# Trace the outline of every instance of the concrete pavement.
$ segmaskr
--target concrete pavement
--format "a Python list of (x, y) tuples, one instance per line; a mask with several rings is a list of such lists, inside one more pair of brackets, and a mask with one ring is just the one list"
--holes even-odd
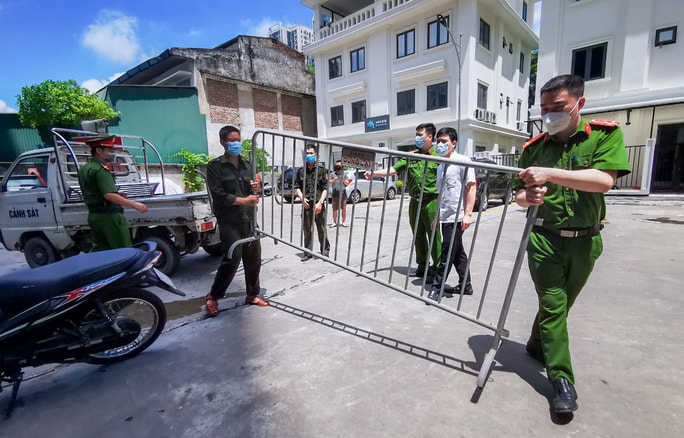
[[(169, 330), (141, 356), (114, 366), (71, 365), (23, 383), (20, 394), (21, 405), (9, 421), (0, 421), (0, 436), (25, 437), (127, 436), (176, 437), (396, 437), (582, 436), (591, 437), (678, 437), (684, 429), (684, 384), (681, 315), (684, 309), (681, 281), (684, 234), (684, 211), (678, 201), (644, 205), (627, 205), (609, 200), (609, 223), (603, 233), (605, 249), (589, 282), (572, 311), (569, 322), (580, 409), (571, 417), (557, 418), (549, 412), (550, 387), (542, 370), (523, 351), (537, 302), (526, 267), (522, 271), (507, 324), (511, 334), (497, 354), (495, 366), (483, 391), (476, 390), (475, 377), (493, 336), (485, 329), (318, 260), (300, 263), (297, 250), (265, 240), (262, 285), (273, 304), (266, 308), (237, 305), (242, 299), (240, 272), (218, 318), (201, 320), (201, 299), (175, 305), (184, 317), (168, 324)], [(196, 296), (205, 294), (217, 264), (199, 255), (183, 262), (176, 284)], [(512, 205), (508, 219), (514, 227), (524, 223), (523, 211)], [(504, 239), (502, 253), (509, 254), (516, 240)], [(496, 224), (497, 208), (482, 217)], [(0, 394), (0, 407), (7, 403), (9, 392)]]

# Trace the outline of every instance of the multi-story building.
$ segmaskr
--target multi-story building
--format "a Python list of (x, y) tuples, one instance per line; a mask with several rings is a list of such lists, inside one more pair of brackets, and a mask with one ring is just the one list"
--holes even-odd
[(532, 29), (533, 1), (510, 0), (301, 0), (303, 4), (313, 9), (315, 41), (305, 48), (305, 53), (315, 58), (318, 135), (323, 138), (395, 149), (413, 141), (416, 125), (430, 121), (439, 127), (452, 126), (459, 130), (459, 150), (469, 155), (479, 151), (512, 152), (529, 138), (527, 130), (530, 63), (531, 52), (537, 48), (538, 40)]
[(311, 28), (301, 25), (286, 26), (281, 23), (277, 23), (269, 28), (269, 36), (287, 45), (297, 51), (303, 52), (304, 47), (310, 44), (314, 39), (314, 34)]
[[(678, 27), (684, 25), (684, 3), (680, 0), (563, 0), (542, 2), (537, 85), (537, 90), (549, 79), (559, 74), (573, 73), (584, 77), (586, 103), (582, 114), (589, 119), (606, 119), (620, 121), (633, 168), (633, 174), (618, 180), (618, 188), (636, 190), (644, 194), (656, 192), (684, 192), (684, 74), (684, 44), (678, 38)], [(539, 120), (539, 106), (531, 108), (531, 118)], [(540, 122), (535, 122), (535, 132), (542, 128)]]

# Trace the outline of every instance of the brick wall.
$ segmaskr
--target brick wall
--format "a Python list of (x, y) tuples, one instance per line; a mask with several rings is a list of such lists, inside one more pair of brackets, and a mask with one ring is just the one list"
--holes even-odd
[(278, 121), (278, 110), (277, 95), (276, 93), (254, 88), (252, 91), (253, 95), (253, 103), (255, 123), (255, 128), (273, 129), (277, 130), (279, 128)]
[(206, 86), (206, 93), (209, 106), (209, 118), (212, 123), (225, 124), (229, 124), (237, 126), (241, 126), (239, 112), (238, 92), (237, 85), (230, 83), (208, 79)]
[(283, 130), (288, 131), (295, 131), (302, 132), (302, 103), (301, 98), (288, 95), (281, 95), (282, 116)]

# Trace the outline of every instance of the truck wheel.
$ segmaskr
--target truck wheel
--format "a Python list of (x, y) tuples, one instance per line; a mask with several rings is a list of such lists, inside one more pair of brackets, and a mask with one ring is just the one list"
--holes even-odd
[(221, 244), (217, 244), (213, 245), (207, 245), (202, 247), (205, 252), (210, 256), (215, 257), (222, 256), (223, 254), (223, 245)]
[(162, 255), (156, 267), (158, 269), (166, 275), (171, 276), (177, 269), (180, 263), (180, 252), (167, 237), (156, 236), (149, 236), (142, 239), (156, 242), (158, 251), (161, 251)]
[(28, 239), (25, 244), (23, 251), (28, 265), (32, 268), (34, 268), (47, 265), (61, 259), (60, 255), (50, 242), (44, 238), (39, 236), (35, 236)]

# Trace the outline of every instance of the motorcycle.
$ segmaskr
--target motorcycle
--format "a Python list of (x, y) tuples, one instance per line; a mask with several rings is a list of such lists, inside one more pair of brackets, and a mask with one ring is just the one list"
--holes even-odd
[(4, 382), (12, 385), (11, 397), (6, 413), (6, 419), (11, 416), (24, 374), (22, 368), (47, 364), (83, 362), (108, 365), (134, 357), (149, 347), (161, 334), (167, 319), (166, 309), (161, 299), (146, 288), (154, 286), (184, 297), (184, 292), (176, 289), (171, 280), (154, 267), (162, 256), (154, 242), (146, 241), (134, 247), (78, 255), (42, 267), (14, 272), (0, 277), (0, 393)]

